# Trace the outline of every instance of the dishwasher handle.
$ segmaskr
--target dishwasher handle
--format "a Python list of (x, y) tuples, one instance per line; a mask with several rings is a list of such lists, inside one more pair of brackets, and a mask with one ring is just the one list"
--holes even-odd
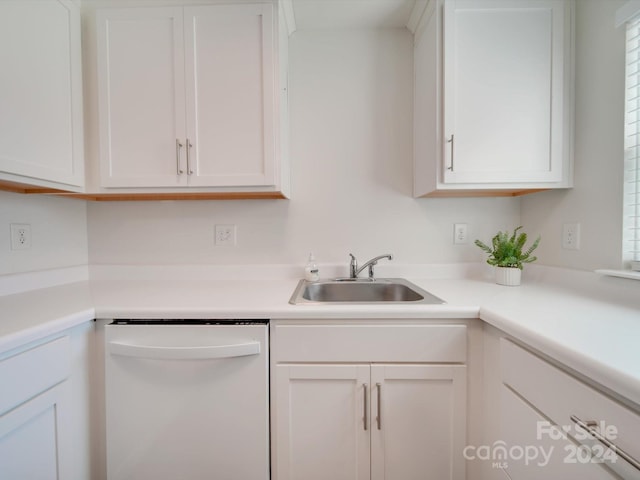
[(151, 359), (168, 360), (189, 360), (212, 359), (220, 359), (256, 355), (260, 353), (260, 342), (254, 341), (243, 343), (224, 345), (188, 346), (167, 346), (139, 345), (109, 341), (109, 352), (114, 355)]

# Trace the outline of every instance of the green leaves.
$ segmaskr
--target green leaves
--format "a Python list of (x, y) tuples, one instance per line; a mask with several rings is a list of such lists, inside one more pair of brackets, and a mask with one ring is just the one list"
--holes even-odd
[(530, 255), (538, 246), (541, 239), (540, 235), (526, 251), (523, 250), (527, 241), (527, 234), (523, 232), (517, 233), (523, 227), (519, 225), (510, 236), (508, 232), (498, 232), (492, 239), (492, 245), (491, 247), (479, 240), (474, 241), (476, 245), (489, 255), (487, 263), (493, 266), (523, 268), (523, 263), (530, 263), (536, 261), (537, 257)]

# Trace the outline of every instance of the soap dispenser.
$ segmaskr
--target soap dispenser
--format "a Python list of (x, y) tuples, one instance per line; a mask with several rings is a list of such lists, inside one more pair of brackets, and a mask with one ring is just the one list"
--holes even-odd
[(314, 257), (313, 253), (309, 254), (308, 262), (305, 267), (305, 280), (313, 282), (318, 281), (319, 277), (319, 270)]

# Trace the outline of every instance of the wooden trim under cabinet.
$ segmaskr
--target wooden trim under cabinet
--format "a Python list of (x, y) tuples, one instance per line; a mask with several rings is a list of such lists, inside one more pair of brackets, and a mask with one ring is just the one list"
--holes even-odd
[(456, 189), (446, 190), (439, 190), (417, 197), (418, 198), (450, 198), (473, 197), (515, 197), (550, 190), (543, 187), (543, 189), (529, 189), (507, 190), (498, 189), (492, 190), (460, 190)]
[(62, 194), (65, 196), (93, 201), (103, 202), (114, 201), (152, 201), (175, 200), (181, 201), (188, 200), (240, 200), (263, 199), (288, 199), (280, 192), (187, 192), (183, 193), (138, 193), (116, 194)]
[(0, 180), (0, 191), (7, 191), (15, 193), (38, 195), (49, 195), (93, 201), (151, 201), (174, 200), (233, 200), (256, 199), (288, 199), (282, 192), (183, 192), (161, 193), (79, 193), (41, 187), (25, 184)]

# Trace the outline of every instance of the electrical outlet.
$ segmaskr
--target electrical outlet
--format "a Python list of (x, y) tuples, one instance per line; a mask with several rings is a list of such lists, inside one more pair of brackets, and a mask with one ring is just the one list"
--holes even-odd
[(580, 223), (565, 223), (563, 225), (562, 248), (569, 250), (580, 250)]
[(454, 224), (454, 235), (453, 244), (468, 244), (468, 235), (467, 224), (461, 224)]
[(11, 240), (11, 250), (25, 250), (31, 248), (31, 226), (28, 224), (10, 224)]
[(236, 246), (236, 225), (215, 225), (215, 246)]

